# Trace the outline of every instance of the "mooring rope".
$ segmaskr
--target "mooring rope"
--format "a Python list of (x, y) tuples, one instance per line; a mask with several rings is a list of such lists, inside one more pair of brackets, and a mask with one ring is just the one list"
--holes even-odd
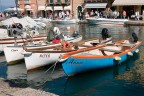
[[(53, 68), (51, 73), (50, 76), (52, 80), (52, 75), (57, 64), (60, 60), (62, 58), (59, 57), (57, 61), (49, 68), (44, 72), (45, 74), (52, 68)], [(45, 80), (42, 84), (36, 85), (37, 86), (43, 85), (47, 82), (49, 78)], [(40, 87), (39, 89), (41, 89)]]

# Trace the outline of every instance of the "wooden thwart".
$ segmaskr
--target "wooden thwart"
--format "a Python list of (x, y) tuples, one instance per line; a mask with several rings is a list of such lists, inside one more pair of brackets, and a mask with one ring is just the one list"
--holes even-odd
[(118, 53), (119, 53), (124, 51), (118, 50), (110, 49), (102, 48), (98, 50), (105, 51), (106, 51)]

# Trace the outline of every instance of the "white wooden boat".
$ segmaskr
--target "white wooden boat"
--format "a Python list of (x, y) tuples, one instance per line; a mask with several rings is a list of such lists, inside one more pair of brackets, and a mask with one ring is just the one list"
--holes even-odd
[(0, 31), (1, 35), (0, 42), (0, 52), (4, 52), (3, 51), (6, 46), (11, 46), (16, 44), (21, 45), (26, 42), (35, 42), (40, 41), (46, 39), (46, 36), (39, 36), (39, 32), (31, 30), (31, 32), (28, 27), (23, 33), (23, 30), (21, 29), (16, 28), (12, 28), (2, 29), (4, 28), (0, 29), (1, 33)]
[[(21, 53), (23, 53), (23, 49), (21, 45), (13, 45), (11, 46), (6, 46), (8, 47), (4, 48), (4, 52), (6, 59), (6, 60), (8, 63), (9, 64), (15, 64), (23, 59), (24, 59), (24, 55)], [(53, 46), (60, 45), (60, 43), (54, 44), (51, 42), (43, 43), (45, 42), (41, 42), (37, 44), (32, 44), (34, 43), (26, 45), (27, 49), (33, 49), (34, 48), (36, 49), (39, 48), (37, 49), (42, 48), (47, 48), (49, 46)], [(63, 39), (64, 41), (73, 42), (78, 42), (82, 40), (82, 36), (81, 35), (75, 36), (77, 37), (72, 37), (68, 35), (65, 35)], [(59, 31), (58, 34), (60, 34)], [(58, 30), (57, 28), (56, 30)], [(49, 36), (51, 36), (50, 34)]]
[(9, 36), (8, 35), (7, 28), (2, 28), (2, 26), (0, 26), (0, 32), (1, 36), (0, 34), (0, 39), (8, 38)]
[[(91, 44), (99, 44), (99, 39), (92, 39), (88, 40), (84, 40), (77, 43), (79, 44), (76, 43), (74, 43), (74, 46), (76, 47), (72, 47), (72, 49), (66, 50), (62, 49), (64, 48), (60, 46), (55, 46), (47, 48), (33, 49), (26, 49), (24, 53), (24, 57), (27, 70), (31, 70), (34, 69), (48, 65), (53, 64), (57, 61), (60, 55), (65, 53), (68, 52), (79, 49), (87, 47), (89, 47), (94, 46)], [(107, 42), (112, 42), (111, 39), (113, 38), (109, 38), (103, 41), (102, 42), (102, 43)], [(77, 46), (75, 46), (75, 44), (77, 44)]]
[(4, 47), (5, 48), (8, 46), (21, 45), (23, 45), (25, 43), (36, 42), (34, 43), (39, 42), (44, 40), (48, 37), (44, 36), (35, 36), (37, 37), (33, 37), (33, 39), (29, 38), (15, 38), (13, 37), (5, 39), (0, 40), (0, 52), (3, 52), (4, 51)]
[(104, 25), (125, 25), (123, 24), (129, 20), (127, 19), (116, 19), (104, 18), (100, 18), (93, 17), (89, 18), (86, 18), (87, 22), (90, 24)]
[(54, 20), (55, 23), (60, 24), (74, 24), (78, 22), (77, 19), (67, 19), (61, 20), (63, 19), (57, 19), (59, 20)]
[(32, 19), (37, 22), (50, 23), (51, 19), (45, 19), (47, 18), (38, 17), (40, 18)]
[(14, 23), (19, 23), (24, 27), (22, 28), (27, 28), (25, 27), (30, 26), (30, 28), (39, 27), (37, 28), (46, 27), (46, 24), (45, 24), (41, 22), (38, 23), (31, 18), (27, 16), (22, 18), (12, 17), (11, 18), (1, 21), (2, 25), (8, 26), (13, 24)]

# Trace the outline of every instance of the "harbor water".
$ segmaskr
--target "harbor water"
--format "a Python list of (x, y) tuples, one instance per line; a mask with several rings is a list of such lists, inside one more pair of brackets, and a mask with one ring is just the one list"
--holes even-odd
[[(47, 70), (50, 66), (45, 67), (40, 69), (27, 72), (26, 69), (24, 62), (20, 62), (19, 64), (7, 66), (7, 63), (3, 54), (0, 55), (0, 77), (10, 80), (16, 84), (19, 84), (26, 87), (28, 86), (33, 88), (38, 89), (56, 94), (62, 96), (143, 96), (144, 92), (144, 81), (140, 81), (141, 79), (139, 81), (139, 75), (134, 75), (134, 78), (126, 79), (130, 77), (124, 75), (127, 73), (134, 73), (135, 70), (131, 70), (136, 66), (142, 64), (144, 64), (144, 49), (143, 44), (140, 49), (140, 53), (133, 56), (118, 66), (114, 66), (114, 67), (97, 70), (95, 70), (81, 74), (71, 77), (67, 77), (64, 72), (60, 63), (57, 64), (55, 69), (54, 70), (52, 69), (48, 71)], [(144, 41), (144, 27), (142, 26), (131, 26), (123, 27), (125, 26), (104, 25), (98, 25), (78, 24), (64, 25), (56, 24), (47, 25), (49, 30), (49, 27), (56, 26), (60, 28), (60, 31), (65, 32), (65, 34), (72, 34), (73, 31), (77, 31), (83, 36), (83, 40), (91, 38), (101, 38), (101, 32), (103, 28), (107, 28), (109, 30), (109, 34), (113, 37), (113, 41), (115, 41), (125, 39), (131, 39), (131, 35), (134, 31), (138, 36), (140, 40)]]

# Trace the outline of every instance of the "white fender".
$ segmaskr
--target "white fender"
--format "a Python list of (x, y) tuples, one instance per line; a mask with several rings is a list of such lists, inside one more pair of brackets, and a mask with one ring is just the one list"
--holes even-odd
[(136, 49), (135, 52), (138, 53), (139, 51), (139, 49)]
[(116, 60), (119, 61), (121, 60), (121, 58), (117, 56), (113, 58)]
[(128, 52), (128, 55), (133, 56), (133, 53), (132, 52)]

